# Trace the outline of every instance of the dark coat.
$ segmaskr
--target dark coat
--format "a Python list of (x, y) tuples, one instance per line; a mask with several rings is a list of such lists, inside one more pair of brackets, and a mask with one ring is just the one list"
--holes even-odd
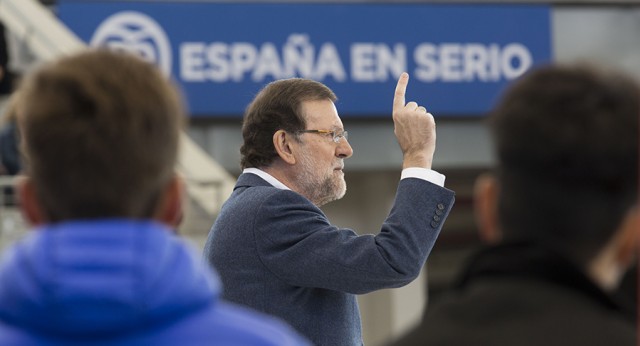
[(592, 282), (574, 265), (553, 251), (534, 244), (521, 242), (503, 245), (484, 250), (472, 259), (456, 288), (426, 310), (424, 322), (393, 345), (399, 346), (416, 345), (444, 345), (448, 346), (463, 345), (509, 345), (524, 346), (555, 345), (564, 346), (581, 345), (636, 345), (636, 332), (633, 314), (627, 312), (622, 305)]
[(454, 201), (454, 192), (423, 180), (413, 178), (401, 179), (393, 208), (377, 235), (357, 235), (354, 231), (332, 225), (322, 211), (297, 192), (275, 188), (255, 174), (241, 174), (231, 196), (223, 207), (210, 233), (205, 249), (205, 256), (218, 271), (225, 288), (224, 298), (282, 318), (317, 345), (362, 345), (361, 324), (356, 295), (384, 288), (399, 287), (407, 284), (416, 278), (433, 246)]

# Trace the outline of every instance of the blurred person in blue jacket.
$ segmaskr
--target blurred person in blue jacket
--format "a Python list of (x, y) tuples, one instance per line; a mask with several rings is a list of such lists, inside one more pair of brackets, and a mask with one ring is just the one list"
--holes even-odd
[(638, 207), (638, 138), (640, 110), (640, 89), (637, 82), (620, 73), (586, 65), (551, 65), (538, 68), (525, 75), (511, 86), (488, 118), (497, 158), (497, 166), (493, 172), (479, 177), (476, 183), (474, 208), (481, 237), (487, 245), (471, 258), (454, 287), (428, 307), (423, 322), (394, 345), (519, 345), (637, 345), (637, 328), (635, 310), (619, 298), (616, 292), (626, 271), (635, 262), (640, 230), (640, 217)]
[(25, 156), (25, 177), (17, 184), (23, 214), (35, 229), (29, 236), (9, 249), (0, 266), (0, 345), (305, 345), (309, 344), (280, 321), (219, 300), (221, 286), (211, 271), (174, 232), (182, 214), (182, 184), (174, 169), (177, 159), (179, 138), (184, 116), (180, 97), (173, 85), (154, 67), (131, 55), (98, 50), (80, 53), (46, 65), (28, 77), (19, 90), (18, 121), (22, 136), (21, 148)]

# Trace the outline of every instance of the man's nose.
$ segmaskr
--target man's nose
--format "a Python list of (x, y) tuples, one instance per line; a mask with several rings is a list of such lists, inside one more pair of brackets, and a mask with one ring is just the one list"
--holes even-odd
[(348, 141), (346, 138), (342, 138), (338, 144), (336, 148), (336, 156), (340, 158), (348, 158), (352, 156), (353, 154), (353, 150)]

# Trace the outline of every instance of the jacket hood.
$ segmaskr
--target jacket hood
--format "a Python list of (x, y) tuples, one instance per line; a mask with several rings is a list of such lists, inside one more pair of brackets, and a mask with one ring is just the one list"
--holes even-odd
[(220, 290), (219, 283), (198, 256), (166, 227), (151, 221), (101, 220), (62, 223), (46, 226), (31, 232), (29, 236), (7, 250), (0, 267), (0, 319), (43, 334), (80, 337), (85, 336), (98, 337), (142, 329), (168, 321), (213, 303)]

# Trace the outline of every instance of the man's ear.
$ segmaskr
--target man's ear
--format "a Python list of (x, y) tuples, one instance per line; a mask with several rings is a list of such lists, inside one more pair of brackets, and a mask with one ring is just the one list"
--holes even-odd
[(184, 188), (184, 184), (182, 178), (177, 174), (174, 175), (166, 186), (162, 194), (162, 198), (159, 206), (156, 212), (155, 219), (160, 222), (163, 223), (176, 231), (183, 218)]
[(494, 244), (500, 241), (502, 237), (502, 233), (498, 221), (498, 198), (499, 186), (496, 178), (491, 174), (487, 173), (479, 176), (476, 180), (474, 188), (474, 211), (480, 239), (486, 243), (490, 244)]
[(15, 187), (19, 200), (20, 209), (25, 220), (33, 227), (43, 224), (47, 221), (40, 202), (37, 197), (36, 188), (30, 178), (25, 176), (18, 176), (16, 179), (16, 183)]
[(294, 140), (293, 136), (289, 134), (283, 130), (279, 130), (274, 133), (273, 137), (273, 141), (274, 147), (279, 156), (282, 160), (288, 164), (292, 165), (296, 163), (296, 159), (293, 153), (294, 151), (294, 147), (292, 141)]

